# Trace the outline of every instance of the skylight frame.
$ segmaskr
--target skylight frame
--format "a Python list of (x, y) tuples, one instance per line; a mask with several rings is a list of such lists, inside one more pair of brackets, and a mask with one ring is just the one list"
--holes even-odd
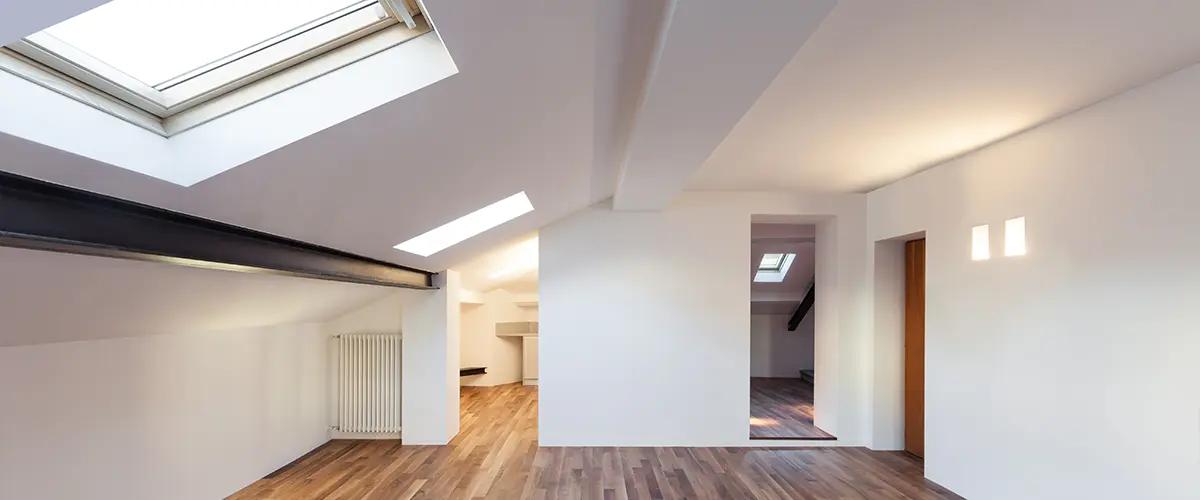
[[(757, 269), (752, 282), (761, 283), (779, 283), (784, 281), (796, 257), (796, 253), (784, 253), (777, 268)], [(760, 261), (760, 266), (762, 265), (762, 261)]]
[(36, 33), (0, 49), (0, 69), (166, 137), (179, 133), (389, 48), (432, 31), (416, 3), (410, 0), (362, 0), (347, 7), (168, 81), (156, 88), (137, 80), (44, 32)]
[[(785, 259), (787, 254), (783, 253), (765, 253), (760, 261), (757, 270), (762, 271), (779, 271)], [(772, 264), (768, 264), (768, 257), (775, 256), (772, 260)]]

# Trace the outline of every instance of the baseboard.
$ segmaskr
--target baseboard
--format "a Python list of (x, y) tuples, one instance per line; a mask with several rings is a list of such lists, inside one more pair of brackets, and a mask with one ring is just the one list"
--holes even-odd
[(335, 440), (397, 440), (401, 439), (401, 432), (387, 433), (353, 432), (346, 432), (335, 429), (330, 429), (330, 439)]
[(538, 385), (538, 379), (526, 379), (524, 380), (523, 381), (523, 385), (531, 386), (535, 386)]

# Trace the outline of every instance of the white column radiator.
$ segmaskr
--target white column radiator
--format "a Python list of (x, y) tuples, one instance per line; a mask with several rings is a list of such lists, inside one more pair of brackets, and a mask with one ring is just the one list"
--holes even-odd
[(351, 334), (338, 336), (339, 357), (338, 380), (338, 424), (336, 429), (343, 435), (363, 435), (378, 434), (382, 437), (398, 437), (401, 427), (401, 339), (400, 335)]

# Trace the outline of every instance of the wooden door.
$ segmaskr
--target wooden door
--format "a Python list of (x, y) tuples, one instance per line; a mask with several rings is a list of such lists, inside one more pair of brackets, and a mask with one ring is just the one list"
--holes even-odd
[(906, 242), (905, 329), (905, 380), (905, 449), (915, 455), (924, 457), (924, 433), (925, 323), (925, 239)]

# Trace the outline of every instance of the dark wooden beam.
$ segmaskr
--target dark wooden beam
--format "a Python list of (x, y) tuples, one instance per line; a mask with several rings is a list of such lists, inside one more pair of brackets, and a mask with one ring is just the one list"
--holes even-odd
[(796, 329), (813, 307), (815, 300), (815, 282), (810, 286), (806, 295), (793, 314), (788, 324), (788, 331), (795, 331)]
[(433, 273), (206, 219), (0, 171), (0, 246), (168, 263), (195, 267), (302, 277), (355, 283), (419, 289), (433, 288)]

